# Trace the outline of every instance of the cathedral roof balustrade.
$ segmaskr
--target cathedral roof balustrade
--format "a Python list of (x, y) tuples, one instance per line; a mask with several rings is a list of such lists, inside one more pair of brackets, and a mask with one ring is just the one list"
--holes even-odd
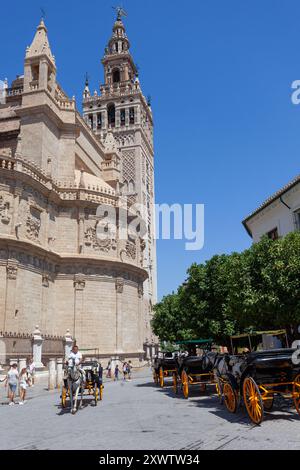
[(61, 99), (59, 98), (56, 100), (59, 107), (64, 110), (75, 110), (75, 99), (71, 100), (67, 99)]
[(33, 162), (26, 159), (9, 157), (4, 155), (5, 151), (0, 151), (0, 170), (16, 171), (25, 174), (46, 187), (48, 191), (50, 189), (53, 191), (63, 200), (80, 200), (93, 202), (98, 204), (103, 203), (115, 206), (118, 198), (113, 189), (109, 189), (98, 186), (89, 186), (86, 188), (81, 188), (76, 183), (63, 181), (54, 180), (49, 176)]
[(18, 87), (20, 88), (7, 88), (6, 91), (6, 96), (12, 96), (21, 95), (23, 92), (23, 87)]

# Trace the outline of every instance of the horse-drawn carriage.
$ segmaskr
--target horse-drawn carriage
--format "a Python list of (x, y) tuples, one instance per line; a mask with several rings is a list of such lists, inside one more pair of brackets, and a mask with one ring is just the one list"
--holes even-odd
[(300, 415), (300, 366), (295, 359), (295, 354), (298, 350), (288, 348), (287, 339), (285, 329), (275, 331), (263, 331), (250, 334), (231, 336), (232, 354), (225, 354), (215, 367), (215, 377), (227, 408), (232, 413), (236, 412), (241, 399), (243, 399), (249, 418), (256, 424), (260, 424), (264, 417), (264, 412), (272, 409), (275, 397), (293, 400), (296, 410)]
[[(176, 369), (173, 373), (173, 390), (177, 394), (180, 385), (186, 400), (189, 396), (189, 390), (191, 386), (198, 385), (200, 386), (200, 391), (204, 392), (208, 384), (217, 387), (213, 370), (218, 356), (217, 352), (211, 351), (212, 345), (212, 339), (200, 339), (198, 340), (193, 340), (176, 342), (178, 346), (186, 348), (187, 352), (179, 354), (176, 361)], [(202, 352), (198, 355), (197, 350)]]
[(152, 367), (153, 367), (153, 379), (156, 385), (160, 385), (163, 388), (165, 384), (165, 378), (172, 377), (176, 369), (177, 364), (176, 359), (176, 353), (172, 352), (160, 352), (154, 359)]
[(71, 361), (73, 362), (67, 366), (66, 375), (62, 389), (61, 398), (61, 404), (63, 408), (67, 408), (67, 401), (69, 398), (69, 404), (73, 415), (77, 410), (77, 400), (80, 393), (80, 402), (79, 406), (81, 407), (83, 402), (83, 397), (86, 396), (92, 397), (95, 407), (98, 401), (103, 399), (103, 388), (102, 378), (99, 374), (100, 366), (97, 361), (88, 361), (84, 362), (79, 366), (75, 364), (75, 361)]

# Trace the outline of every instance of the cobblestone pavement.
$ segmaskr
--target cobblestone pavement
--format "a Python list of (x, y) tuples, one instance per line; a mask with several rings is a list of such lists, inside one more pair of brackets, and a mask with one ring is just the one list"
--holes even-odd
[(229, 414), (213, 393), (207, 394), (192, 393), (189, 400), (174, 396), (171, 386), (164, 389), (157, 388), (152, 384), (150, 370), (138, 374), (131, 382), (105, 382), (104, 400), (96, 407), (86, 400), (83, 408), (74, 416), (67, 411), (61, 409), (59, 391), (47, 392), (45, 379), (33, 389), (29, 391), (27, 403), (23, 406), (7, 406), (3, 384), (0, 385), (0, 411), (1, 415), (0, 448), (5, 449), (146, 449), (152, 450), (171, 449), (300, 449), (300, 419), (294, 410), (281, 407), (278, 411), (267, 414), (264, 422), (258, 427), (250, 424), (242, 407), (236, 415)]

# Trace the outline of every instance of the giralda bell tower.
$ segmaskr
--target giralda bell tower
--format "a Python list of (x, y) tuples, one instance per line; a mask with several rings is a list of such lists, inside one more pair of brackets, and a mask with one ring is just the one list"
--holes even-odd
[(96, 90), (91, 96), (88, 80), (86, 82), (83, 97), (83, 114), (85, 120), (104, 145), (114, 137), (116, 146), (119, 151), (121, 172), (119, 188), (120, 192), (128, 197), (129, 204), (141, 204), (144, 208), (144, 216), (147, 228), (146, 248), (144, 250), (143, 266), (148, 270), (149, 278), (144, 284), (144, 297), (145, 343), (150, 346), (154, 339), (151, 332), (150, 325), (152, 309), (157, 297), (156, 278), (156, 253), (154, 199), (154, 160), (153, 137), (153, 120), (150, 102), (143, 95), (138, 75), (138, 71), (130, 52), (130, 46), (122, 19), (126, 14), (122, 8), (117, 8), (117, 17), (113, 27), (113, 32), (106, 48), (102, 62), (104, 69), (104, 84), (100, 86), (100, 95)]

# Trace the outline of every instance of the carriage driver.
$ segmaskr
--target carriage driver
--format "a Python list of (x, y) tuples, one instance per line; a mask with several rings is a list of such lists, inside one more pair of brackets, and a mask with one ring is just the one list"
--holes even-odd
[(82, 355), (78, 348), (79, 347), (75, 344), (74, 344), (68, 358), (69, 361), (73, 359), (74, 359), (76, 365), (79, 365), (81, 363), (82, 359)]
[(80, 365), (82, 361), (82, 355), (78, 348), (79, 347), (75, 344), (74, 344), (70, 354), (69, 353), (68, 362), (69, 366), (72, 359), (76, 365), (79, 366), (79, 369), (82, 375), (83, 380), (85, 381), (85, 374), (84, 370), (80, 367)]

